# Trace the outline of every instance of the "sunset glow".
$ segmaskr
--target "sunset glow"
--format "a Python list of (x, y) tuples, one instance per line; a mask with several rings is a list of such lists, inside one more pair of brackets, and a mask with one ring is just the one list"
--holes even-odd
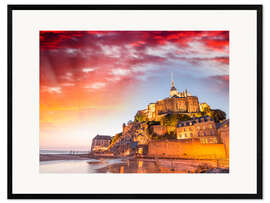
[(223, 109), (229, 117), (229, 31), (223, 31), (40, 31), (40, 149), (90, 150), (92, 138), (98, 134), (113, 136), (122, 130), (122, 124), (134, 119), (134, 116), (139, 109), (143, 109), (150, 103), (169, 96), (170, 82), (170, 76), (173, 72), (176, 87), (180, 90), (188, 89), (194, 95), (198, 96), (200, 103), (207, 102), (214, 109)]

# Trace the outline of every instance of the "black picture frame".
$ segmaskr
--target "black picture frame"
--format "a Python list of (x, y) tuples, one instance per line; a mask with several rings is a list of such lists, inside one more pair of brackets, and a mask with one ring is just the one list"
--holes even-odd
[[(263, 139), (263, 84), (263, 69), (262, 65), (263, 59), (263, 53), (262, 42), (263, 36), (262, 31), (263, 27), (262, 23), (263, 7), (262, 5), (8, 5), (7, 9), (8, 19), (7, 26), (8, 34), (8, 44), (7, 48), (8, 56), (7, 61), (8, 59), (8, 102), (8, 113), (7, 117), (8, 121), (8, 158), (8, 177), (7, 186), (8, 190), (7, 199), (263, 199), (263, 183), (262, 179), (263, 173), (263, 147), (262, 143)], [(13, 191), (13, 179), (12, 172), (13, 168), (12, 161), (12, 101), (12, 41), (12, 12), (15, 10), (240, 10), (253, 10), (257, 12), (257, 193), (253, 194), (15, 194)]]

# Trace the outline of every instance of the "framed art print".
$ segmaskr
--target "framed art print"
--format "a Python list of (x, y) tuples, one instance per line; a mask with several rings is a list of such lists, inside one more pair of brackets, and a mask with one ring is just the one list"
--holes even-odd
[(262, 199), (262, 5), (256, 5), (8, 5), (8, 197), (21, 199), (28, 198), (50, 198), (155, 199), (249, 199)]

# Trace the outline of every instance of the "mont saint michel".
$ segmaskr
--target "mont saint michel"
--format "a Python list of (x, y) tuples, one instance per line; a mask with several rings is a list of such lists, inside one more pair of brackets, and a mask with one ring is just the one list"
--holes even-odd
[[(174, 81), (172, 77), (170, 92), (169, 90), (169, 97), (148, 105), (146, 109), (140, 110), (135, 114), (134, 121), (129, 121), (127, 124), (123, 123), (123, 131), (112, 137), (107, 135), (97, 135), (92, 141), (91, 152), (91, 156), (96, 157), (129, 157), (141, 159), (145, 159), (162, 160), (166, 159), (171, 160), (203, 160), (216, 161), (218, 165), (226, 171), (228, 167), (229, 153), (229, 120), (226, 120), (226, 115), (223, 111), (215, 109), (211, 109), (207, 103), (203, 103), (199, 104), (198, 96), (194, 96), (186, 90), (181, 92), (177, 91)], [(202, 167), (202, 171), (207, 170)]]
[(229, 31), (223, 31), (97, 31), (63, 31), (45, 30), (39, 32), (40, 37), (39, 134), (39, 173), (105, 173), (152, 173), (229, 173), (229, 161), (231, 156), (229, 144), (230, 113), (229, 104)]

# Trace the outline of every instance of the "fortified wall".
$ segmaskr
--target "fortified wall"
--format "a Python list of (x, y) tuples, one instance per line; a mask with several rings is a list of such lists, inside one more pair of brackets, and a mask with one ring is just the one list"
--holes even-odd
[(221, 141), (224, 145), (226, 150), (227, 158), (229, 158), (229, 152), (230, 154), (229, 149), (229, 120), (227, 120), (222, 123), (218, 125), (218, 135)]
[(225, 149), (224, 144), (201, 144), (200, 141), (192, 141), (175, 140), (171, 141), (151, 141), (148, 146), (148, 156), (170, 158), (177, 158), (198, 159), (226, 159), (226, 153)]

